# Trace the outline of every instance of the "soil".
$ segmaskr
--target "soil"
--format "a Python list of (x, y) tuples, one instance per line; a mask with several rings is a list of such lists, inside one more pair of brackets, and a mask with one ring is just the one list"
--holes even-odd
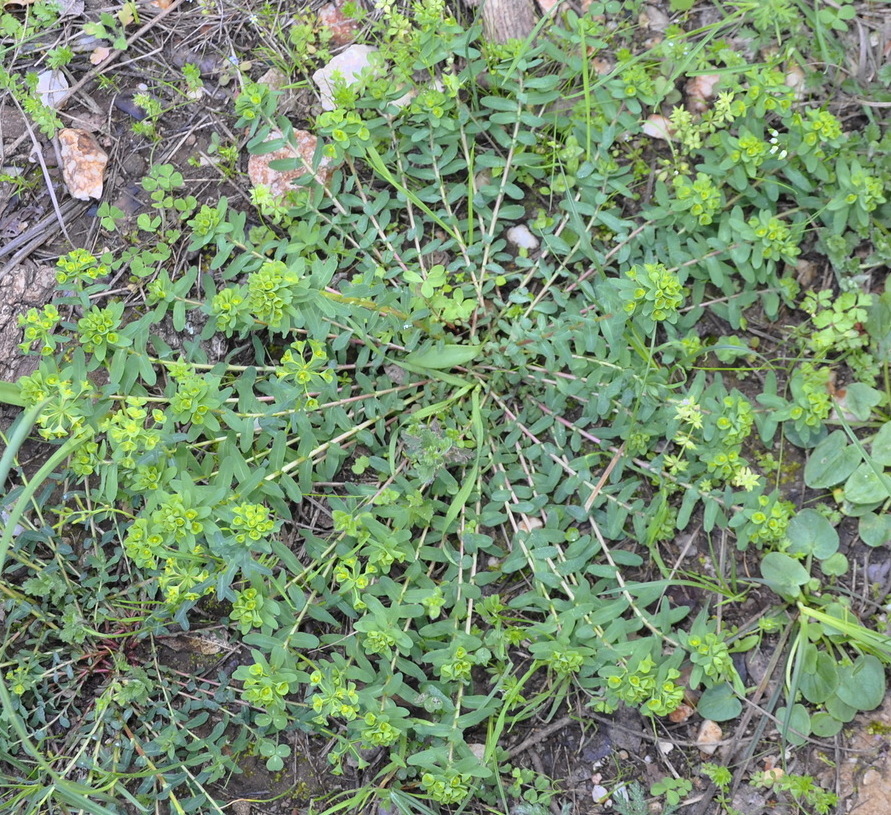
[[(151, 202), (139, 183), (151, 165), (170, 163), (186, 177), (188, 191), (202, 203), (215, 203), (222, 194), (254, 219), (246, 176), (245, 136), (233, 131), (232, 101), (238, 86), (227, 69), (228, 56), (256, 54), (261, 45), (243, 10), (223, 5), (218, 13), (203, 16), (199, 8), (184, 7), (157, 21), (112, 68), (97, 72), (82, 53), (69, 68), (74, 79), (94, 70), (94, 78), (75, 94), (61, 116), (67, 125), (90, 127), (110, 156), (103, 199), (127, 215), (116, 234), (99, 228), (96, 202), (82, 203), (69, 199), (61, 178), (52, 142), (25, 126), (15, 107), (0, 99), (0, 154), (3, 166), (19, 170), (21, 185), (0, 184), (0, 379), (12, 381), (35, 370), (37, 359), (20, 353), (17, 316), (48, 303), (55, 285), (54, 260), (76, 246), (95, 252), (122, 250), (139, 214), (148, 211)], [(559, 709), (550, 720), (533, 722), (505, 734), (505, 746), (517, 766), (530, 768), (558, 780), (551, 811), (590, 815), (611, 811), (606, 804), (591, 797), (598, 784), (612, 789), (617, 782), (638, 781), (646, 786), (666, 776), (695, 779), (685, 812), (707, 815), (717, 811), (710, 786), (690, 770), (702, 760), (695, 746), (699, 717), (677, 724), (650, 721), (625, 708), (608, 717), (593, 716), (590, 711)], [(833, 743), (817, 742), (794, 753), (786, 769), (816, 777), (825, 788), (839, 792), (843, 811), (871, 815), (891, 813), (891, 765), (888, 761), (891, 703), (889, 699), (880, 710), (859, 716)], [(376, 767), (336, 777), (327, 770), (325, 741), (294, 733), (291, 758), (281, 773), (269, 773), (259, 759), (244, 759), (241, 772), (218, 785), (217, 796), (238, 813), (308, 813), (311, 801), (371, 780)], [(157, 655), (162, 663), (183, 675), (197, 678), (231, 674), (246, 652), (203, 653), (194, 640), (181, 647), (160, 646)], [(736, 732), (726, 732), (719, 759), (744, 761), (737, 777), (781, 759), (776, 731), (768, 724), (755, 751), (743, 749), (760, 718), (757, 712)], [(891, 587), (891, 561), (886, 554), (851, 544), (856, 531), (843, 524), (843, 550), (871, 584), (882, 586), (876, 596), (885, 597)], [(732, 803), (744, 815), (788, 812), (767, 792), (740, 783)], [(164, 111), (156, 123), (157, 138), (134, 134), (132, 125), (145, 118), (132, 95), (146, 91), (163, 102)], [(182, 85), (180, 67), (188, 61), (200, 65), (203, 83), (200, 99), (186, 99), (168, 83)], [(768, 695), (777, 681), (765, 675), (771, 654), (768, 642), (764, 650), (751, 653), (741, 665), (755, 684), (764, 678)], [(710, 543), (700, 531), (686, 546), (678, 545), (674, 555), (689, 562), (706, 557)], [(210, 153), (214, 142), (238, 144), (240, 157), (234, 173)], [(256, 79), (270, 66), (257, 59), (242, 66)], [(310, 120), (313, 110), (306, 107), (289, 112), (294, 121)], [(144, 23), (160, 16), (157, 8), (145, 7)], [(30, 159), (36, 150), (43, 155), (46, 171)], [(87, 14), (103, 5), (97, 0), (87, 0)], [(696, 596), (675, 600), (695, 606)], [(70, 22), (67, 31), (73, 38), (79, 29)], [(795, 482), (784, 485), (794, 491), (801, 487)], [(802, 458), (791, 446), (787, 455)], [(861, 610), (874, 615), (874, 604)], [(747, 611), (755, 614), (757, 599)]]

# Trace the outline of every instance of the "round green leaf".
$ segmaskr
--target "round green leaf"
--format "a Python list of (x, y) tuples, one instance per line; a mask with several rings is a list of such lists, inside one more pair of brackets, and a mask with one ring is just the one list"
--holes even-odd
[(841, 701), (850, 706), (862, 711), (873, 710), (881, 704), (885, 693), (885, 678), (883, 666), (877, 657), (870, 655), (860, 655), (852, 665), (843, 665), (839, 667), (839, 676), (840, 682), (836, 694)]
[(829, 576), (839, 576), (847, 573), (850, 565), (846, 556), (840, 552), (837, 552), (824, 560), (820, 564), (820, 568), (824, 575)]
[(845, 703), (835, 694), (826, 700), (825, 706), (828, 713), (834, 718), (844, 723), (851, 722), (856, 715), (857, 709)]
[(851, 383), (845, 390), (844, 396), (839, 401), (839, 405), (842, 410), (852, 415), (856, 420), (864, 422), (869, 419), (873, 409), (881, 400), (882, 396), (879, 391), (863, 383)]
[(828, 558), (837, 551), (839, 544), (839, 537), (837, 532), (824, 516), (812, 509), (804, 509), (791, 520), (788, 527), (787, 534), (790, 544), (787, 551), (791, 554), (812, 555), (822, 560)]
[(814, 713), (810, 720), (811, 728), (811, 732), (816, 736), (820, 738), (829, 738), (838, 734), (842, 728), (844, 723), (825, 712)]
[(876, 509), (882, 505), (885, 501), (879, 501), (868, 504), (854, 504), (848, 501), (844, 501), (841, 508), (844, 515), (853, 518), (858, 518)]
[(815, 447), (809, 457), (804, 470), (804, 482), (811, 488), (822, 489), (834, 486), (844, 481), (856, 468), (861, 459), (858, 449), (847, 443), (847, 437), (843, 431), (838, 430), (830, 434)]
[(833, 695), (838, 687), (839, 681), (838, 671), (835, 662), (829, 654), (821, 651), (816, 653), (815, 666), (806, 666), (799, 676), (799, 689), (805, 699), (813, 704), (822, 704)]
[(891, 541), (891, 515), (869, 512), (860, 517), (858, 531), (861, 539), (868, 545), (874, 547), (882, 546)]
[(769, 552), (762, 560), (760, 569), (766, 585), (777, 594), (788, 600), (794, 600), (801, 595), (801, 586), (805, 585), (810, 578), (809, 573), (801, 563), (793, 558), (783, 553)]
[(886, 475), (877, 472), (877, 464), (863, 463), (854, 471), (846, 481), (844, 489), (846, 499), (854, 504), (869, 504), (883, 501), (891, 496), (891, 482)]
[(806, 708), (800, 704), (794, 704), (790, 712), (786, 707), (778, 708), (777, 717), (781, 736), (790, 744), (797, 746), (804, 744), (811, 732), (810, 717)]
[(741, 712), (743, 705), (728, 682), (704, 690), (697, 705), (697, 712), (704, 718), (719, 722), (736, 718)]

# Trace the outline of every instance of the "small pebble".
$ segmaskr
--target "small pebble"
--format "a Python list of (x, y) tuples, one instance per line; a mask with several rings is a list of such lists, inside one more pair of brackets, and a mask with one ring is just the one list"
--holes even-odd
[(126, 175), (135, 178), (141, 178), (145, 172), (146, 166), (146, 162), (142, 155), (136, 152), (130, 152), (122, 158), (121, 166)]
[(66, 95), (69, 88), (69, 84), (64, 74), (57, 70), (47, 70), (37, 74), (37, 82), (35, 90), (43, 104), (48, 107), (56, 109), (62, 102)]
[[(22, 526), (18, 524), (12, 529), (12, 537), (16, 537), (21, 534), (24, 530)], [(5, 511), (0, 511), (0, 519), (2, 519), (3, 524), (6, 525), (9, 520), (9, 514)]]
[(701, 725), (696, 740), (697, 746), (702, 753), (708, 755), (714, 755), (723, 737), (723, 733), (720, 727), (716, 722), (709, 720), (704, 720)]
[(521, 224), (510, 228), (507, 232), (507, 240), (513, 245), (519, 249), (530, 251), (535, 250), (539, 245), (538, 237), (534, 236), (526, 225)]
[(671, 140), (672, 127), (669, 119), (659, 114), (653, 114), (643, 123), (642, 132), (649, 137), (664, 140)]
[(131, 96), (124, 94), (117, 94), (114, 99), (114, 107), (123, 112), (132, 118), (138, 121), (144, 120), (147, 116), (146, 111), (136, 104)]
[(594, 802), (601, 803), (605, 801), (609, 796), (609, 790), (602, 785), (597, 784), (592, 787), (592, 797)]

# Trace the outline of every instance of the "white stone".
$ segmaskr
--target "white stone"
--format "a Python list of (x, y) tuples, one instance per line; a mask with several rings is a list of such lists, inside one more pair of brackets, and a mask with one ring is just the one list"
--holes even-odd
[(798, 65), (793, 65), (786, 74), (785, 83), (788, 87), (794, 91), (796, 99), (800, 99), (804, 96), (806, 79), (804, 71)]
[[(16, 524), (11, 533), (12, 537), (16, 537), (21, 534), (24, 530), (22, 526), (18, 524)], [(9, 522), (9, 514), (5, 511), (0, 511), (0, 521), (1, 519), (4, 527)]]
[(601, 803), (605, 801), (609, 796), (609, 790), (602, 785), (597, 784), (592, 787), (592, 797), (594, 802)]
[(524, 249), (530, 251), (536, 249), (539, 245), (539, 240), (529, 229), (526, 225), (522, 224), (510, 228), (507, 232), (507, 240), (513, 245), (519, 249)]
[(669, 119), (659, 114), (654, 114), (649, 116), (642, 126), (642, 132), (649, 137), (664, 140), (670, 140), (672, 137), (672, 127)]
[(57, 70), (47, 70), (38, 74), (38, 79), (36, 87), (36, 91), (44, 105), (56, 110), (64, 98), (69, 88), (69, 84), (64, 74)]
[(367, 70), (372, 64), (372, 54), (379, 52), (375, 47), (359, 44), (355, 44), (346, 49), (331, 60), (328, 64), (314, 72), (313, 80), (318, 88), (323, 110), (330, 111), (336, 108), (333, 97), (336, 82), (339, 76), (348, 86), (355, 84), (362, 72)]

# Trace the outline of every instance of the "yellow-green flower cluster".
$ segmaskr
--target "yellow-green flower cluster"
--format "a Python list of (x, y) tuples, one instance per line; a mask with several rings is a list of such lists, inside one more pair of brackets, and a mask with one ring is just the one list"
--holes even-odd
[(177, 381), (176, 391), (170, 401), (170, 407), (175, 419), (180, 422), (201, 425), (206, 422), (211, 406), (207, 402), (207, 398), (210, 392), (210, 384), (206, 378), (199, 374), (193, 372)]
[(448, 805), (459, 803), (465, 799), (470, 793), (470, 784), (472, 780), (470, 776), (452, 770), (448, 770), (443, 773), (424, 773), (421, 778), (421, 786), (429, 796), (440, 803)]
[(741, 127), (739, 137), (731, 141), (736, 145), (729, 155), (734, 163), (744, 165), (748, 171), (752, 172), (758, 168), (770, 154), (772, 148), (767, 142)]
[(95, 354), (98, 359), (103, 360), (108, 347), (123, 346), (130, 346), (130, 341), (119, 332), (123, 310), (123, 303), (115, 303), (105, 308), (91, 307), (77, 323), (80, 334), (80, 341), (86, 352)]
[(92, 282), (98, 278), (109, 274), (109, 269), (106, 265), (99, 262), (96, 257), (83, 248), (73, 250), (60, 258), (57, 262), (56, 282), (60, 285), (70, 285), (74, 283)]
[(269, 666), (256, 663), (249, 667), (249, 677), (244, 682), (244, 696), (247, 701), (268, 708), (274, 708), (282, 704), (284, 697), (289, 693), (289, 684), (278, 679)]
[(196, 508), (187, 504), (181, 495), (168, 495), (165, 499), (152, 514), (151, 520), (167, 538), (179, 544), (193, 544), (196, 537), (204, 531), (204, 524), (203, 520), (210, 512), (209, 508), (203, 507)]
[(683, 302), (685, 290), (678, 277), (677, 273), (668, 269), (661, 263), (648, 263), (641, 266), (634, 266), (624, 273), (631, 285), (624, 288), (632, 295), (625, 305), (625, 310), (629, 313), (640, 313), (656, 322), (675, 322), (678, 316), (678, 310)]
[(709, 176), (703, 173), (697, 173), (696, 178), (692, 181), (685, 176), (676, 176), (673, 180), (675, 196), (680, 208), (689, 212), (696, 217), (700, 225), (710, 225), (722, 204), (722, 196), (720, 190), (713, 182)]
[(206, 586), (200, 591), (195, 591), (196, 588), (210, 579), (210, 572), (197, 564), (179, 558), (167, 560), (163, 572), (158, 578), (159, 585), (164, 594), (165, 602), (172, 608), (176, 608), (183, 603), (197, 601), (201, 596), (212, 593), (214, 589), (213, 585)]
[(331, 670), (331, 676), (326, 678), (322, 671), (316, 670), (310, 675), (310, 682), (317, 687), (319, 692), (312, 696), (310, 703), (317, 715), (313, 720), (320, 724), (326, 724), (328, 716), (333, 716), (350, 722), (359, 715), (359, 696), (354, 682), (344, 682), (340, 670)]
[(802, 140), (805, 146), (811, 148), (824, 143), (831, 143), (840, 139), (843, 134), (841, 123), (831, 112), (823, 110), (807, 109), (803, 117), (800, 113), (793, 116), (793, 125), (797, 125), (802, 133)]
[(274, 519), (270, 517), (270, 513), (267, 507), (257, 504), (243, 503), (233, 508), (233, 519), (231, 524), (237, 543), (249, 546), (264, 539), (275, 530), (276, 523)]
[(215, 317), (217, 329), (230, 336), (237, 327), (239, 318), (245, 299), (244, 291), (239, 287), (224, 288), (211, 299), (211, 314)]
[(400, 731), (388, 722), (388, 718), (372, 713), (367, 713), (364, 718), (365, 727), (360, 732), (362, 741), (369, 747), (385, 747), (394, 743), (400, 738)]
[(264, 596), (258, 589), (251, 587), (237, 593), (230, 616), (232, 620), (238, 621), (243, 634), (253, 628), (262, 627), (263, 621), (260, 613), (265, 600)]
[(607, 697), (598, 704), (598, 708), (609, 711), (614, 710), (620, 700), (630, 705), (640, 706), (643, 712), (654, 715), (665, 716), (675, 710), (683, 699), (684, 689), (673, 682), (680, 676), (680, 672), (673, 668), (664, 668), (654, 671), (656, 664), (650, 656), (645, 656), (636, 669), (632, 671), (622, 667), (605, 668), (601, 673), (606, 679)]
[(19, 379), (20, 395), (25, 404), (30, 407), (36, 406), (48, 400), (38, 420), (41, 436), (46, 439), (56, 439), (68, 436), (74, 431), (85, 426), (84, 410), (87, 405), (87, 397), (93, 390), (91, 383), (85, 380), (75, 383), (54, 373), (45, 373), (38, 369), (34, 374)]
[(249, 276), (247, 287), (247, 306), (255, 320), (266, 325), (272, 332), (283, 332), (287, 329), (296, 286), (301, 276), (282, 261), (272, 260), (263, 263), (260, 269)]
[(60, 315), (56, 306), (51, 304), (45, 306), (40, 310), (31, 307), (27, 313), (18, 317), (18, 325), (24, 328), (23, 342), (18, 346), (22, 352), (28, 352), (34, 342), (41, 342), (40, 355), (47, 356), (52, 354), (56, 346), (55, 338), (51, 336), (60, 319)]
[(129, 396), (124, 402), (121, 409), (105, 417), (100, 423), (100, 430), (105, 433), (112, 451), (112, 457), (120, 466), (130, 469), (136, 468), (136, 459), (143, 454), (155, 450), (161, 443), (163, 436), (163, 424), (166, 418), (161, 410), (148, 411), (145, 407), (146, 399)]
[(293, 343), (284, 353), (281, 359), (280, 366), (276, 373), (279, 378), (290, 378), (304, 389), (306, 396), (305, 406), (308, 410), (320, 407), (317, 399), (309, 396), (310, 388), (318, 388), (325, 384), (332, 384), (335, 380), (334, 371), (325, 367), (328, 360), (328, 355), (324, 345), (320, 342), (315, 340), (305, 341), (301, 340)]
[(131, 524), (123, 541), (123, 547), (126, 554), (139, 568), (153, 570), (157, 568), (158, 558), (161, 553), (164, 541), (162, 536), (150, 526), (147, 518), (139, 517)]
[(793, 514), (794, 508), (790, 502), (773, 499), (762, 494), (758, 499), (758, 509), (749, 514), (749, 522), (755, 528), (749, 537), (749, 542), (760, 548), (767, 544), (773, 544), (781, 542), (785, 537), (787, 528)]

